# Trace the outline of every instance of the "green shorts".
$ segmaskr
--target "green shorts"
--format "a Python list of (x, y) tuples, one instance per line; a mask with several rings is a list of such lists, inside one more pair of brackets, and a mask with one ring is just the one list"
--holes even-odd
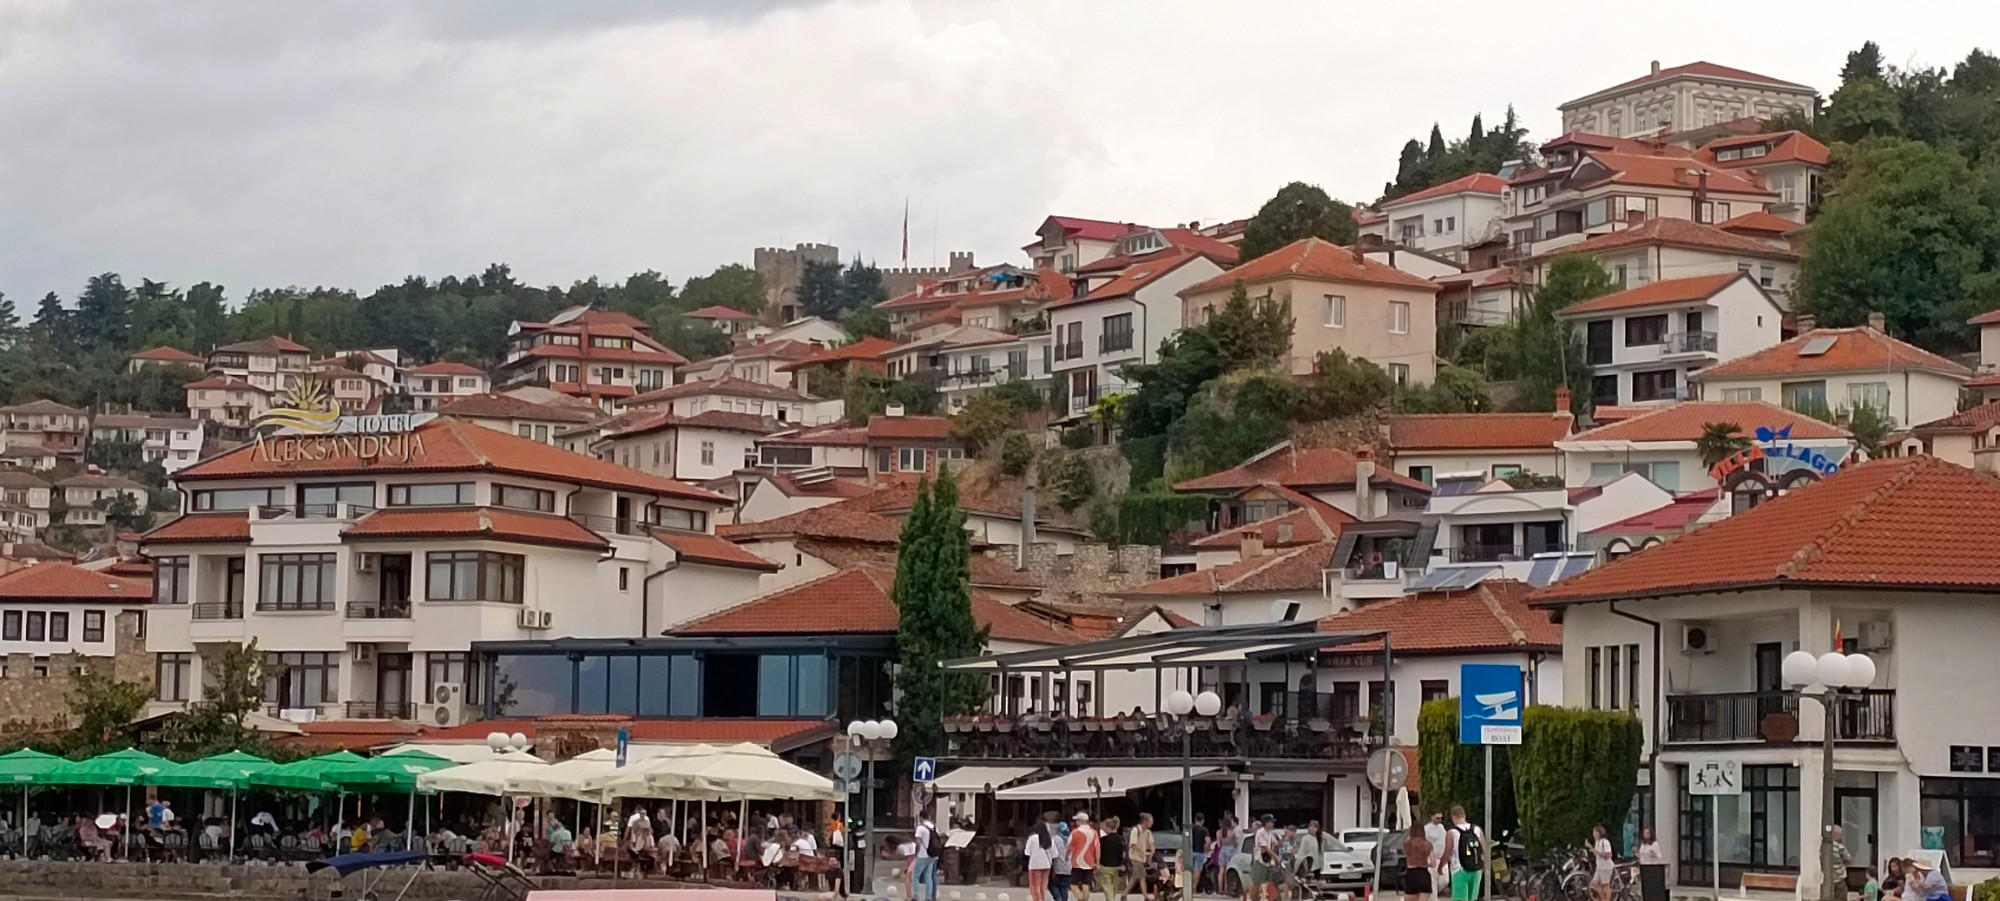
[(1250, 867), (1250, 880), (1253, 885), (1267, 885), (1273, 882), (1273, 870), (1269, 865), (1259, 862), (1253, 862)]
[(1454, 901), (1475, 901), (1480, 895), (1482, 871), (1459, 870), (1453, 873), (1451, 879), (1451, 896)]

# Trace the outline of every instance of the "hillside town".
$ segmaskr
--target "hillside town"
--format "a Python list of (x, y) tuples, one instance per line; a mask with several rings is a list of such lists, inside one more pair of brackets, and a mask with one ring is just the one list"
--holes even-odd
[[(1975, 525), (2000, 514), (2000, 294), (1944, 309), (1890, 298), (1840, 273), (1874, 172), (1911, 161), (1847, 136), (1832, 91), (1715, 62), (1661, 60), (1558, 106), (1563, 133), (1529, 140), (1515, 124), (1410, 148), (1382, 198), (1339, 201), (1302, 182), (1230, 220), (1131, 222), (1120, 209), (1058, 210), (1020, 225), (1017, 256), (880, 269), (822, 243), (773, 246), (646, 302), (638, 285), (529, 294), (504, 269), (340, 301), (374, 322), (452, 294), (486, 330), (454, 344), (334, 338), (326, 296), (293, 296), (251, 333), (176, 326), (177, 343), (120, 348), (104, 323), (194, 300), (97, 277), (73, 313), (50, 300), (32, 323), (0, 315), (0, 346), (17, 355), (0, 419), (0, 713), (9, 747), (57, 748), (117, 684), (140, 686), (116, 734), (168, 748), (221, 708), (251, 747), (285, 755), (406, 753), (473, 766), (531, 750), (540, 764), (614, 749), (620, 765), (672, 758), (685, 746), (747, 744), (842, 788), (843, 814), (807, 795), (771, 794), (808, 834), (820, 820), (919, 834), (966, 823), (946, 884), (1014, 878), (1044, 808), (1192, 835), (1196, 888), (1247, 898), (1255, 871), (1209, 848), (1250, 837), (1262, 817), (1339, 837), (1390, 891), (1405, 880), (1386, 853), (1483, 783), (1460, 732), (1468, 666), (1515, 668), (1526, 714), (1503, 802), (1488, 794), (1474, 820), (1535, 854), (1582, 844), (1602, 826), (1618, 856), (1659, 868), (1660, 890), (1859, 898), (1914, 848), (1938, 853), (1959, 887), (2000, 875), (2000, 716), (1949, 700), (1996, 674), (1979, 647), (2000, 593), (2000, 537)], [(1596, 768), (1537, 743), (1537, 729), (1637, 755)], [(1564, 775), (1592, 785), (1564, 811), (1536, 810), (1529, 788)], [(1702, 780), (1725, 760), (1740, 790), (1710, 793)], [(1385, 751), (1406, 768), (1391, 786), (1372, 772)], [(66, 370), (112, 386), (82, 396)]]

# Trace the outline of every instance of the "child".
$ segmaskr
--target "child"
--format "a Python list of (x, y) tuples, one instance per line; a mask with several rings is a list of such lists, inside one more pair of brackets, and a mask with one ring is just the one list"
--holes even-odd
[(1861, 892), (1861, 901), (1880, 901), (1881, 895), (1881, 885), (1874, 867), (1869, 867), (1866, 871), (1866, 880)]

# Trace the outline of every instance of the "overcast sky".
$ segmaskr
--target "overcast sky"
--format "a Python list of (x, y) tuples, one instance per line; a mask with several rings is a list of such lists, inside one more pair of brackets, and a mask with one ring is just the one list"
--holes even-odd
[(327, 284), (367, 288), (411, 274), (473, 273), (498, 260), (538, 285), (657, 269), (678, 281), (766, 246), (825, 241), (886, 266), (899, 262), (904, 200), (909, 199), (911, 263), (927, 266), (954, 249), (974, 249), (983, 263), (1015, 259), (1046, 213), (1169, 224), (1246, 216), (1284, 182), (1304, 179), (1350, 200), (1371, 200), (1392, 174), (1399, 145), (1439, 121), (1456, 138), (1477, 111), (1495, 123), (1511, 101), (1537, 138), (1556, 132), (1555, 104), (1666, 65), (1704, 59), (1832, 90), (1845, 52), (1872, 37), (1891, 61), (1950, 65), (1982, 37), (2000, 45), (2000, 5), (1926, 0), (1896, 4), (1829, 2), (1777, 12), (1736, 2), (1514, 8), (1454, 0), (1390, 3), (1137, 0), (857, 0), (850, 2), (535, 0), (75, 2), (0, 0), (0, 288), (25, 306), (48, 289), (72, 296), (92, 273), (225, 283), (234, 302), (252, 287)]

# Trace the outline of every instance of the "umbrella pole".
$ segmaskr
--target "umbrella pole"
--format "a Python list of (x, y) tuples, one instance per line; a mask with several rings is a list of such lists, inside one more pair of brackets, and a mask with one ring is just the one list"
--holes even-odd
[(234, 856), (234, 838), (237, 826), (238, 810), (237, 806), (238, 790), (232, 788), (229, 823), (228, 850), (229, 859), (233, 864)]
[(701, 839), (703, 870), (703, 881), (707, 882), (709, 878), (709, 845), (706, 840), (706, 798), (700, 801), (699, 828)]
[(409, 801), (405, 832), (406, 840), (405, 851), (414, 847), (411, 831), (416, 826), (415, 809), (417, 791), (414, 782)]
[(516, 836), (519, 830), (520, 826), (516, 809), (508, 803), (510, 799), (503, 792), (500, 797), (503, 809), (507, 816), (508, 827), (505, 831), (505, 839), (507, 843), (507, 852), (506, 857), (509, 864), (513, 863), (514, 849), (517, 843)]
[(132, 795), (132, 786), (128, 784), (127, 787), (123, 818), (123, 830), (125, 858), (129, 862), (131, 855), (133, 825), (130, 818)]

